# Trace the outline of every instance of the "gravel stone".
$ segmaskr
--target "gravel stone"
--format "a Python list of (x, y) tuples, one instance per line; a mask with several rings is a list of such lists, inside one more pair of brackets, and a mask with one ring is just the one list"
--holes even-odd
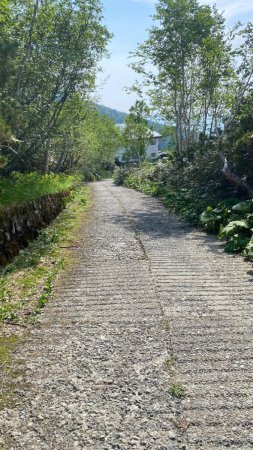
[[(70, 450), (74, 448), (86, 450), (138, 449), (157, 450), (204, 449), (209, 450), (231, 448), (246, 450), (253, 447), (253, 408), (252, 385), (253, 374), (252, 307), (252, 267), (241, 258), (233, 258), (223, 253), (220, 243), (213, 238), (191, 228), (165, 209), (159, 200), (125, 188), (114, 186), (110, 180), (92, 184), (94, 201), (93, 210), (79, 237), (80, 248), (75, 251), (76, 263), (58, 284), (53, 297), (44, 310), (39, 326), (33, 329), (16, 355), (20, 370), (24, 370), (24, 379), (18, 389), (16, 406), (3, 410), (0, 415), (0, 445), (6, 450)], [(169, 388), (176, 380), (186, 389), (185, 399), (175, 399), (169, 393)], [(168, 369), (167, 362), (172, 355), (175, 360), (174, 370)]]

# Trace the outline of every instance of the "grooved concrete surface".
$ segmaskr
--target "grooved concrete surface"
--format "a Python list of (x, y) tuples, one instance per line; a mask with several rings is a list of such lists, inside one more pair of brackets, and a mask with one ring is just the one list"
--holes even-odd
[[(45, 309), (40, 325), (30, 333), (18, 357), (22, 359), (26, 377), (18, 393), (18, 404), (12, 409), (7, 409), (1, 413), (1, 443), (4, 449), (57, 449), (118, 450), (137, 449), (163, 450), (204, 449), (253, 449), (253, 354), (252, 327), (253, 307), (251, 265), (238, 257), (234, 258), (223, 253), (220, 243), (180, 222), (161, 205), (160, 201), (124, 188), (114, 186), (110, 180), (93, 184), (94, 209), (80, 239), (80, 247), (76, 252), (76, 263)], [(186, 397), (178, 401), (170, 395), (169, 388), (175, 383), (186, 388)]]

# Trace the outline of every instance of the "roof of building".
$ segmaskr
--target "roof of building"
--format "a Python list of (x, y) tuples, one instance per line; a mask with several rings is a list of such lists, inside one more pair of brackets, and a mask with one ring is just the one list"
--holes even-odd
[[(162, 134), (161, 136), (158, 132), (152, 130), (153, 134), (153, 138), (162, 138)], [(126, 124), (116, 124), (117, 127), (123, 130), (126, 126)]]
[(162, 135), (155, 131), (153, 131), (153, 137), (158, 138), (162, 138)]

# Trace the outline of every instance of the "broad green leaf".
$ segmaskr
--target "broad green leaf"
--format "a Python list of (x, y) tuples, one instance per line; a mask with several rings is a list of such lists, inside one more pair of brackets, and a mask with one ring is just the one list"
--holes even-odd
[(221, 236), (224, 237), (228, 237), (233, 235), (237, 230), (241, 228), (244, 229), (250, 229), (249, 225), (246, 220), (237, 220), (239, 221), (234, 221), (230, 222), (226, 227), (225, 226), (221, 232)]
[(245, 200), (247, 201), (241, 202), (233, 206), (232, 209), (233, 211), (244, 212), (252, 212), (253, 210), (253, 200)]

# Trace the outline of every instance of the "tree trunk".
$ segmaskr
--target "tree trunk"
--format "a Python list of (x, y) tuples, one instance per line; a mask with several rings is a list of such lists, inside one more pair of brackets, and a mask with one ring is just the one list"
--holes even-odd
[(63, 151), (62, 151), (59, 158), (56, 166), (54, 170), (55, 173), (59, 173), (62, 167), (64, 160), (64, 156), (65, 156)]
[(238, 188), (241, 187), (245, 188), (250, 198), (253, 198), (253, 187), (247, 182), (247, 178), (245, 176), (241, 177), (234, 173), (233, 173), (229, 167), (227, 159), (223, 154), (224, 153), (220, 152), (220, 156), (224, 164), (223, 167), (222, 172), (225, 178), (235, 186)]
[(42, 171), (42, 175), (44, 175), (48, 173), (49, 167), (49, 147), (47, 147), (44, 158)]
[(139, 151), (137, 151), (137, 155), (138, 161), (139, 166), (141, 166), (141, 156)]

